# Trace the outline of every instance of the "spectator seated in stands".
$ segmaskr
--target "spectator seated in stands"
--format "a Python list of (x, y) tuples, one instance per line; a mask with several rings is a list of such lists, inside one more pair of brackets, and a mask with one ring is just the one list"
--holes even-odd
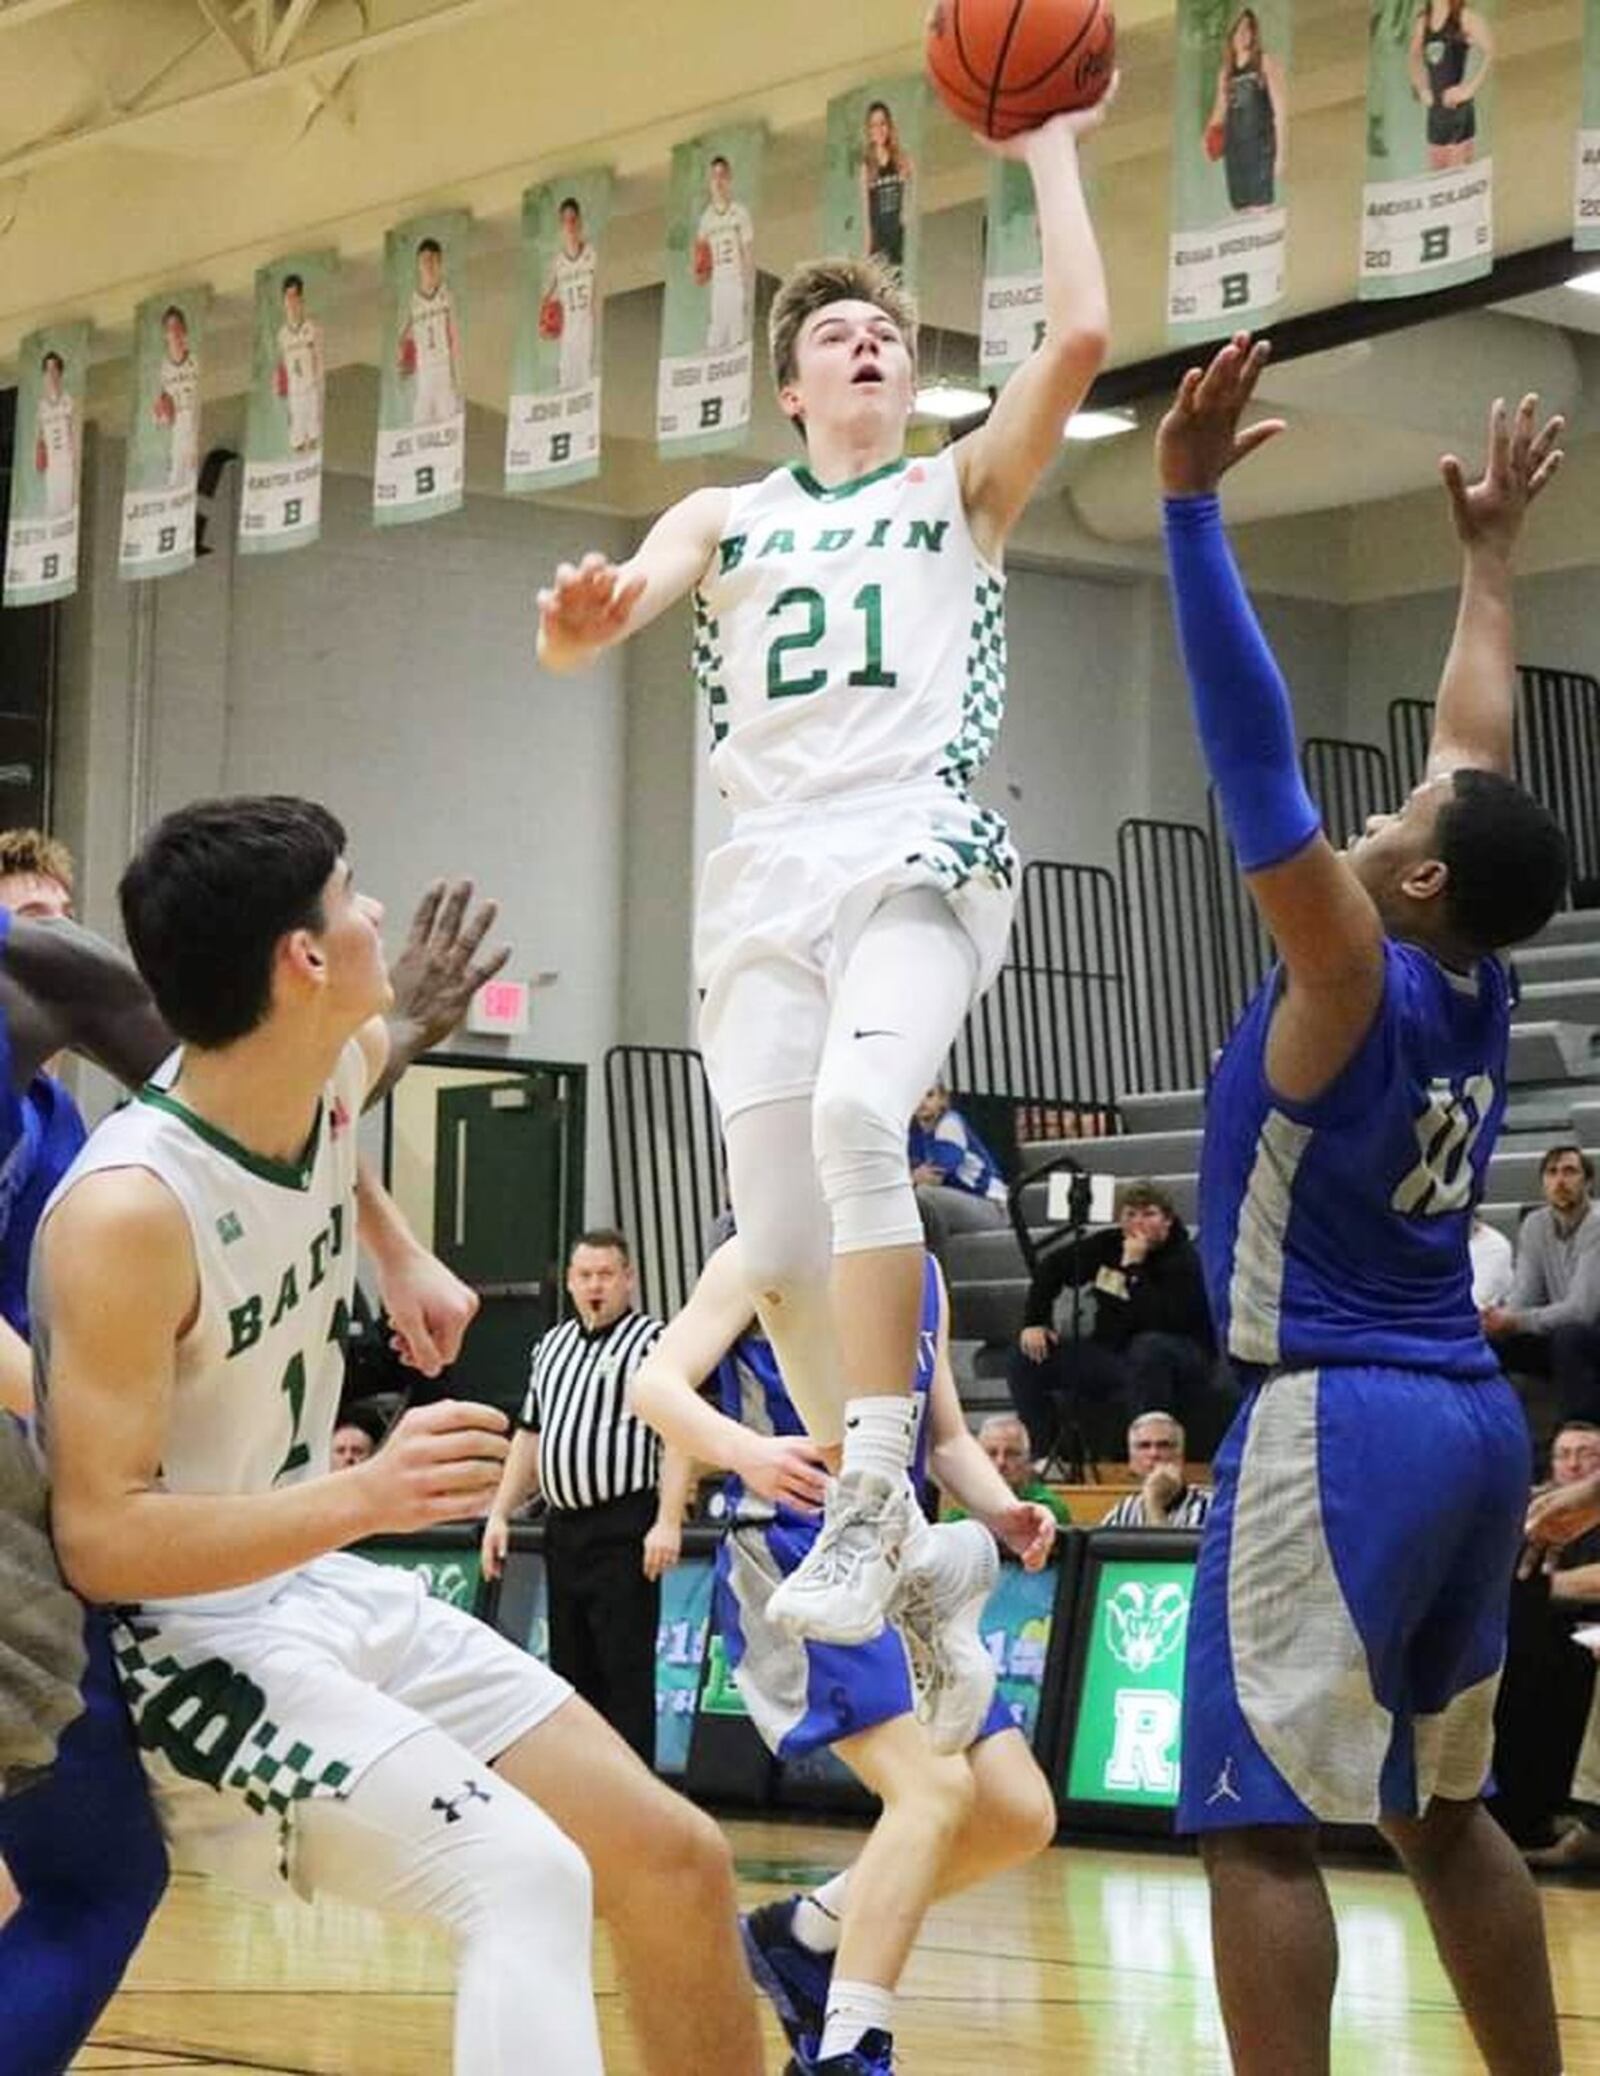
[[(1497, 1791), (1490, 1808), (1516, 1843), (1533, 1848), (1549, 1847), (1554, 1837), (1553, 1814), (1569, 1800), (1600, 1802), (1600, 1725), (1593, 1721), (1594, 1668), (1570, 1638), (1576, 1624), (1595, 1619), (1600, 1598), (1600, 1530), (1593, 1530), (1554, 1553), (1549, 1569), (1537, 1568), (1512, 1583), (1507, 1646), (1495, 1715), (1494, 1777)], [(1551, 1448), (1549, 1483), (1537, 1490), (1576, 1486), (1600, 1471), (1600, 1427), (1588, 1422), (1568, 1422), (1558, 1430)], [(1590, 1750), (1587, 1766), (1580, 1757), (1581, 1746)]]
[[(1014, 1415), (1000, 1413), (988, 1416), (978, 1430), (977, 1441), (1018, 1500), (1045, 1506), (1061, 1525), (1070, 1525), (1072, 1516), (1065, 1499), (1037, 1476), (1030, 1454), (1027, 1430)], [(951, 1509), (947, 1519), (965, 1519), (964, 1509)]]
[(332, 1437), (330, 1469), (338, 1470), (353, 1468), (369, 1460), (381, 1442), (384, 1429), (382, 1421), (373, 1410), (359, 1404), (349, 1404), (342, 1408)]
[(1199, 1528), (1205, 1523), (1213, 1496), (1208, 1489), (1188, 1484), (1185, 1479), (1185, 1435), (1183, 1427), (1169, 1414), (1157, 1411), (1139, 1415), (1129, 1426), (1127, 1441), (1129, 1469), (1141, 1480), (1139, 1489), (1123, 1498), (1105, 1514), (1101, 1527)]
[(951, 1103), (950, 1093), (942, 1082), (927, 1089), (913, 1116), (908, 1139), (908, 1155), (928, 1248), (943, 1263), (943, 1247), (954, 1234), (996, 1230), (1007, 1221), (1007, 1186), (996, 1160), (967, 1119)]
[[(1150, 1411), (1181, 1412), (1210, 1390), (1215, 1346), (1198, 1253), (1170, 1198), (1152, 1182), (1136, 1180), (1121, 1191), (1118, 1224), (1048, 1250), (1039, 1259), (1028, 1293), (1025, 1325), (1007, 1366), (1013, 1403), (1027, 1429), (1034, 1458), (1047, 1459), (1057, 1435), (1058, 1404), (1117, 1405), (1125, 1416)], [(1064, 1289), (1093, 1289), (1094, 1321), (1076, 1337), (1058, 1332), (1052, 1321), (1056, 1302)]]
[(1540, 1168), (1545, 1203), (1525, 1218), (1518, 1239), (1513, 1287), (1507, 1304), (1485, 1309), (1482, 1323), (1506, 1370), (1550, 1378), (1563, 1420), (1600, 1413), (1600, 1223), (1590, 1199), (1595, 1163), (1579, 1146), (1562, 1143), (1547, 1150)]
[(1502, 1232), (1474, 1213), (1469, 1238), (1473, 1301), (1480, 1314), (1492, 1308), (1503, 1308), (1509, 1301), (1514, 1282), (1514, 1255), (1511, 1243)]

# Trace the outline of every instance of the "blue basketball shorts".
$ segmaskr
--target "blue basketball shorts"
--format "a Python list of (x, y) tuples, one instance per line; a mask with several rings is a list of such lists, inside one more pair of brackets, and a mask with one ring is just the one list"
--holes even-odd
[(1201, 1546), (1188, 1629), (1178, 1829), (1191, 1832), (1266, 1824), (1359, 1823), (1424, 1813), (1433, 1795), (1468, 1801), (1487, 1788), (1508, 1600), (1531, 1477), (1531, 1446), (1519, 1403), (1503, 1377), (1471, 1380), (1385, 1366), (1274, 1374), (1246, 1399), (1215, 1461), (1216, 1496)]
[[(891, 1624), (863, 1645), (835, 1645), (801, 1638), (767, 1618), (767, 1604), (780, 1582), (799, 1565), (815, 1540), (820, 1525), (777, 1521), (768, 1526), (736, 1528), (724, 1539), (717, 1559), (714, 1615), (739, 1692), (762, 1739), (778, 1758), (797, 1758), (914, 1711), (914, 1693), (904, 1644)], [(1014, 1726), (1010, 1710), (997, 1692), (975, 1743)]]

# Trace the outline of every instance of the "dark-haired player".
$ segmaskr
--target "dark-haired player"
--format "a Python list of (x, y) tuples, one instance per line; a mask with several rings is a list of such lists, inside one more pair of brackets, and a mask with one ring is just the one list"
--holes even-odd
[(1280, 960), (1227, 1043), (1210, 1088), (1201, 1173), (1202, 1249), (1218, 1331), (1253, 1385), (1216, 1461), (1216, 1496), (1197, 1572), (1188, 1639), (1180, 1826), (1203, 1837), (1219, 1992), (1235, 2070), (1243, 2076), (1308, 2076), (1327, 2070), (1337, 1935), (1315, 1856), (1318, 1823), (1378, 1823), (1419, 1886), (1436, 1943), (1488, 2068), (1498, 2076), (1558, 2076), (1560, 2056), (1539, 1904), (1518, 1854), (1483, 1808), (1511, 1577), (1530, 1477), (1529, 1435), (1472, 1304), (1467, 1230), (1505, 1109), (1513, 983), (1500, 952), (1539, 930), (1564, 895), (1568, 848), (1552, 817), (1510, 779), (1513, 733), (1512, 556), (1527, 508), (1559, 464), (1559, 420), (1537, 427), (1536, 399), (1492, 411), (1486, 469), (1471, 485), (1454, 456), (1441, 465), (1465, 565), (1459, 615), (1440, 687), (1426, 776), (1397, 813), (1378, 816), (1342, 854), (1330, 846), (1300, 776), (1288, 696), (1231, 561), (1216, 493), (1222, 473), (1280, 430), (1281, 421), (1239, 428), (1267, 350), (1241, 335), (1185, 380), (1157, 435), (1168, 557), (1199, 736), (1239, 860)]

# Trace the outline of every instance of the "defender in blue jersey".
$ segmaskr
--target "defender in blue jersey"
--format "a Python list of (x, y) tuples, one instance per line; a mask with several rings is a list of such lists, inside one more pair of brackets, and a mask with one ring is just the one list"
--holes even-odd
[(1223, 472), (1283, 427), (1239, 425), (1267, 352), (1241, 335), (1184, 381), (1157, 437), (1172, 588), (1199, 735), (1235, 849), (1280, 961), (1227, 1043), (1210, 1087), (1201, 1175), (1201, 1246), (1217, 1328), (1252, 1386), (1215, 1465), (1217, 1492), (1197, 1571), (1188, 1638), (1180, 1828), (1200, 1834), (1211, 1887), (1217, 1981), (1235, 2069), (1249, 2076), (1325, 2073), (1338, 1943), (1314, 1853), (1318, 1822), (1378, 1823), (1418, 1883), (1440, 1953), (1488, 2067), (1499, 2076), (1558, 2076), (1560, 2055), (1538, 1900), (1517, 1853), (1483, 1809), (1510, 1581), (1530, 1479), (1530, 1438), (1471, 1304), (1468, 1229), (1503, 1113), (1513, 983), (1498, 953), (1542, 928), (1565, 891), (1567, 845), (1548, 813), (1510, 781), (1514, 694), (1510, 561), (1526, 509), (1558, 465), (1559, 420), (1537, 428), (1536, 399), (1493, 410), (1486, 470), (1472, 485), (1453, 456), (1441, 465), (1466, 571), (1424, 779), (1402, 808), (1336, 854), (1299, 776), (1288, 696), (1231, 561), (1215, 492)]
[[(1054, 1800), (1022, 1734), (994, 1692), (994, 1669), (976, 1627), (998, 1567), (997, 1538), (1033, 1569), (1047, 1561), (1056, 1529), (1047, 1509), (1016, 1499), (967, 1430), (948, 1363), (947, 1302), (936, 1263), (926, 1259), (913, 1393), (916, 1417), (911, 1476), (921, 1482), (929, 1473), (975, 1517), (933, 1529), (903, 1574), (887, 1628), (861, 1645), (835, 1645), (801, 1638), (767, 1613), (772, 1595), (817, 1540), (825, 1491), (822, 1452), (811, 1444), (754, 1313), (739, 1240), (717, 1249), (690, 1300), (640, 1367), (633, 1386), (635, 1409), (678, 1448), (729, 1471), (731, 1527), (718, 1556), (716, 1624), (742, 1697), (767, 1746), (785, 1758), (829, 1745), (883, 1802), (883, 1813), (853, 1867), (813, 1894), (766, 1903), (745, 1921), (752, 1969), (774, 2004), (795, 2049), (790, 2076), (883, 2076), (892, 2069), (892, 1994), (934, 1896), (973, 1884), (1040, 1851), (1055, 1834)], [(714, 1376), (720, 1411), (696, 1393), (700, 1380)]]

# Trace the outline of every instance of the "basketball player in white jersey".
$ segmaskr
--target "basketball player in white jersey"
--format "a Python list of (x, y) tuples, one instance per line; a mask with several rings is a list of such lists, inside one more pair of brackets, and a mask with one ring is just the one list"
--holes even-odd
[(438, 241), (428, 236), (419, 242), (416, 255), (416, 280), (401, 338), (400, 357), (402, 372), (413, 380), (412, 424), (419, 427), (444, 424), (456, 418), (461, 408), (459, 345), (453, 296), (445, 281), (442, 249)]
[(1002, 148), (1030, 165), (1042, 230), (1046, 319), (1042, 343), (1000, 394), (986, 423), (934, 458), (907, 462), (904, 439), (916, 383), (913, 309), (882, 264), (851, 259), (803, 266), (782, 286), (771, 313), (778, 400), (805, 442), (806, 462), (743, 487), (698, 489), (665, 514), (622, 568), (595, 554), (560, 568), (540, 599), (539, 655), (548, 668), (574, 671), (693, 593), (696, 671), (709, 706), (713, 771), (734, 815), (732, 839), (707, 861), (696, 928), (702, 1050), (725, 1128), (733, 1202), (764, 1328), (813, 1439), (844, 1450), (823, 1536), (775, 1598), (774, 1613), (817, 1638), (858, 1642), (880, 1629), (901, 1549), (918, 1531), (905, 1477), (924, 1244), (904, 1149), (909, 1116), (1005, 952), (1017, 866), (1003, 822), (968, 795), (998, 728), (1005, 684), (1002, 549), (1106, 351), (1108, 319), (1103, 272), (1079, 177), (1078, 141), (1098, 110), (1060, 118)]
[(699, 218), (696, 236), (709, 249), (711, 268), (706, 352), (715, 353), (741, 346), (751, 335), (754, 280), (753, 225), (747, 206), (732, 197), (732, 170), (728, 158), (719, 154), (710, 161), (708, 180), (710, 199)]
[(586, 387), (593, 378), (594, 368), (597, 253), (585, 235), (579, 202), (569, 195), (559, 206), (560, 240), (546, 276), (541, 298), (558, 300), (561, 311), (558, 382), (562, 392)]
[(61, 355), (52, 350), (46, 353), (41, 364), (42, 384), (35, 406), (35, 459), (44, 475), (45, 511), (49, 518), (63, 517), (73, 509), (77, 478), (77, 415), (75, 401), (65, 388), (65, 365)]
[(199, 454), (200, 375), (197, 359), (191, 350), (184, 313), (175, 305), (167, 307), (162, 319), (165, 350), (159, 372), (155, 414), (158, 422), (169, 429), (167, 488), (175, 490), (193, 487), (198, 474)]
[(293, 272), (285, 277), (282, 289), (283, 319), (277, 335), (277, 388), (287, 416), (289, 446), (296, 455), (314, 452), (322, 443), (325, 371), (322, 326), (305, 311), (303, 277)]
[[(356, 1117), (386, 1054), (381, 910), (354, 889), (338, 823), (301, 800), (199, 802), (158, 824), (123, 877), (122, 917), (137, 963), (184, 1051), (171, 1086), (146, 1091), (93, 1138), (47, 1208), (35, 1257), (35, 1339), (60, 1562), (80, 1593), (119, 1609), (112, 1644), (175, 1864), (431, 1919), (458, 1940), (455, 2068), (464, 2076), (601, 2071), (590, 1971), (590, 1899), (607, 1918), (652, 2075), (761, 2068), (758, 2033), (739, 1959), (729, 1856), (713, 1826), (655, 1781), (613, 1733), (544, 1666), (400, 1575), (339, 1552), (352, 1541), (482, 1512), (505, 1456), (504, 1419), (490, 1408), (447, 1401), (409, 1412), (369, 1464), (333, 1474), (329, 1451), (343, 1365), (338, 1342), (353, 1287)], [(376, 1260), (415, 1246), (392, 1211), (387, 1227), (368, 1228)]]

